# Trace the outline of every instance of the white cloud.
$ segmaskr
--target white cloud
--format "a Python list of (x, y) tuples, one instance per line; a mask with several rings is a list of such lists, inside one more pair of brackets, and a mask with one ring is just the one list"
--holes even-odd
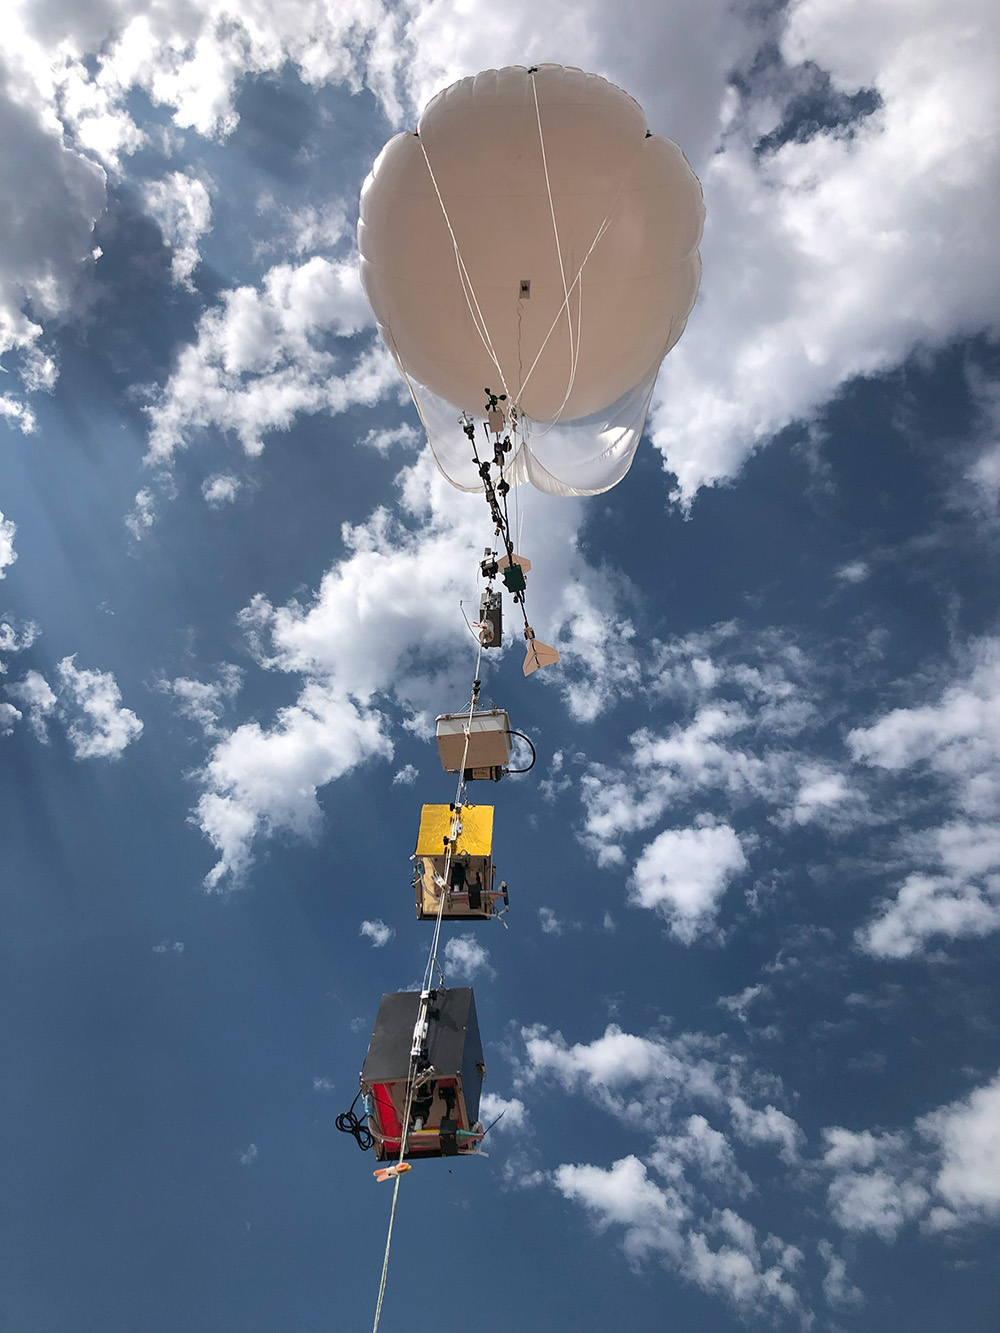
[(679, 1187), (683, 1186), (685, 1174), (693, 1166), (705, 1180), (721, 1184), (740, 1197), (748, 1196), (754, 1189), (751, 1179), (738, 1165), (735, 1152), (725, 1135), (713, 1127), (702, 1114), (688, 1116), (678, 1133), (660, 1136), (656, 1141), (656, 1148), (650, 1162), (663, 1179)]
[(562, 934), (563, 927), (560, 921), (552, 910), (546, 906), (540, 906), (538, 910), (541, 928), (544, 933), (556, 935)]
[(915, 872), (907, 877), (894, 898), (885, 900), (878, 905), (872, 919), (856, 933), (857, 942), (865, 951), (877, 957), (904, 958), (921, 952), (932, 937), (941, 936), (952, 939), (984, 936), (1000, 928), (1000, 875), (994, 874), (980, 884), (965, 882), (950, 876), (934, 876)]
[(489, 951), (483, 946), (472, 932), (467, 932), (461, 935), (451, 937), (446, 943), (444, 952), (446, 969), (462, 980), (471, 980), (476, 976), (481, 974), (490, 977), (495, 976), (495, 972), (490, 963)]
[(171, 953), (178, 956), (184, 953), (185, 949), (184, 943), (180, 941), (171, 941), (164, 939), (154, 946), (152, 950), (155, 954), (164, 955)]
[(970, 648), (970, 668), (966, 678), (946, 687), (938, 701), (914, 707), (893, 709), (869, 727), (853, 729), (846, 738), (851, 753), (857, 762), (896, 771), (912, 767), (926, 767), (954, 786), (956, 802), (968, 813), (992, 816), (1000, 796), (1000, 638), (985, 637)]
[[(634, 655), (640, 686), (651, 698), (667, 701), (680, 716), (659, 734), (649, 725), (630, 736), (631, 752), (619, 766), (589, 764), (579, 784), (586, 813), (582, 839), (601, 865), (621, 865), (625, 860), (624, 838), (655, 825), (668, 810), (711, 797), (733, 812), (751, 802), (764, 801), (776, 808), (772, 819), (781, 827), (793, 823), (793, 810), (826, 826), (848, 824), (858, 816), (858, 804), (831, 764), (807, 760), (801, 750), (821, 721), (819, 704), (826, 686), (827, 667), (788, 638), (774, 631), (742, 634), (736, 622), (725, 622), (700, 633), (647, 645), (641, 661)], [(613, 693), (618, 683), (612, 672), (605, 680)]]
[[(60, 321), (70, 313), (81, 279), (93, 262), (93, 229), (106, 204), (105, 172), (68, 140), (54, 111), (54, 89), (39, 88), (18, 47), (21, 34), (16, 15), (5, 22), (5, 57), (0, 69), (0, 177), (4, 182), (0, 203), (0, 357), (12, 353), (26, 357), (27, 388), (50, 385), (54, 368), (37, 345), (47, 323)], [(31, 412), (11, 396), (4, 414), (27, 430), (34, 428)]]
[(44, 677), (37, 670), (30, 670), (21, 681), (6, 687), (6, 693), (27, 708), (28, 722), (38, 739), (44, 743), (48, 741), (47, 720), (57, 706), (57, 697)]
[(627, 1227), (625, 1247), (630, 1256), (639, 1261), (658, 1250), (679, 1256), (682, 1248), (681, 1227), (689, 1215), (689, 1210), (673, 1191), (663, 1190), (648, 1176), (645, 1165), (635, 1156), (631, 1155), (617, 1161), (607, 1170), (593, 1165), (561, 1165), (553, 1172), (553, 1182), (565, 1198), (582, 1204), (595, 1218), (601, 1227), (617, 1224)]
[(256, 1144), (251, 1142), (246, 1150), (238, 1154), (240, 1163), (245, 1166), (251, 1165), (258, 1158), (258, 1148)]
[(870, 567), (866, 561), (858, 559), (843, 565), (835, 571), (835, 576), (839, 582), (849, 585), (854, 585), (862, 583), (869, 577)]
[(231, 473), (223, 473), (207, 478), (202, 487), (202, 495), (211, 508), (219, 508), (234, 501), (242, 485), (241, 480)]
[(118, 758), (127, 746), (141, 734), (144, 725), (133, 711), (121, 706), (121, 694), (112, 672), (80, 670), (75, 665), (75, 658), (71, 656), (61, 660), (57, 667), (60, 709), (67, 726), (67, 735), (76, 758)]
[(5, 577), (4, 571), (17, 560), (17, 556), (13, 543), (16, 532), (16, 526), (13, 521), (8, 519), (0, 511), (0, 579)]
[(663, 831), (645, 848), (636, 862), (631, 883), (631, 901), (640, 906), (658, 911), (665, 918), (674, 937), (682, 943), (689, 944), (714, 926), (720, 900), (731, 880), (749, 866), (738, 837), (730, 826), (721, 825)]
[(278, 201), (268, 192), (259, 199), (258, 210), (265, 217), (277, 219), (281, 225), (278, 240), (258, 243), (260, 252), (280, 250), (298, 257), (335, 249), (350, 233), (352, 229), (348, 222), (348, 213), (354, 206), (353, 198), (347, 203), (340, 201), (327, 202), (321, 207), (305, 205), (295, 210)]
[(497, 1121), (494, 1132), (504, 1132), (523, 1131), (527, 1124), (527, 1111), (523, 1102), (517, 1098), (506, 1098), (494, 1093), (487, 1092), (482, 1095), (480, 1103), (480, 1118), (487, 1127), (492, 1121)]
[(799, 1161), (804, 1135), (794, 1120), (784, 1112), (770, 1104), (763, 1107), (751, 1107), (739, 1094), (730, 1097), (729, 1106), (735, 1132), (741, 1140), (749, 1144), (774, 1146), (782, 1160), (788, 1165), (795, 1165)]
[(918, 862), (893, 895), (878, 903), (871, 919), (856, 933), (859, 946), (877, 956), (900, 958), (917, 954), (935, 936), (953, 938), (981, 936), (1000, 928), (1000, 836), (996, 830), (995, 813), (1000, 797), (1000, 639), (988, 636), (970, 646), (967, 667), (959, 679), (942, 687), (938, 699), (915, 706), (893, 709), (869, 726), (850, 731), (847, 745), (858, 762), (890, 773), (923, 772), (936, 778), (960, 817), (931, 830), (903, 839), (902, 852)]
[(841, 1227), (849, 1231), (873, 1231), (886, 1241), (893, 1240), (904, 1224), (918, 1216), (926, 1206), (929, 1194), (923, 1185), (878, 1168), (865, 1172), (850, 1172), (839, 1175), (830, 1185), (828, 1197), (832, 1216)]
[(173, 279), (177, 284), (192, 290), (191, 276), (200, 260), (198, 245), (199, 238), (210, 230), (212, 213), (210, 189), (204, 181), (193, 175), (176, 171), (161, 179), (147, 182), (144, 189), (145, 208), (160, 227), (164, 241), (172, 250), (171, 268)]
[(967, 466), (964, 479), (971, 491), (971, 497), (965, 497), (972, 507), (993, 520), (1000, 516), (1000, 384), (977, 372), (969, 371), (967, 377), (976, 410), (976, 419), (974, 437), (974, 456)]
[(211, 890), (241, 883), (251, 863), (253, 839), (283, 831), (306, 837), (318, 828), (320, 815), (316, 791), (372, 755), (391, 755), (391, 746), (383, 734), (381, 714), (361, 707), (329, 686), (311, 683), (304, 688), (296, 704), (279, 710), (273, 726), (266, 730), (256, 722), (245, 723), (218, 741), (200, 775), (205, 788), (196, 806), (196, 820), (219, 854), (219, 859), (204, 881)]
[(318, 1076), (313, 1078), (313, 1090), (319, 1093), (326, 1094), (333, 1092), (336, 1086), (334, 1080), (326, 1076)]
[(11, 704), (6, 702), (0, 702), (0, 735), (8, 735), (12, 733), (15, 724), (22, 719), (23, 714)]
[[(0, 620), (0, 654), (15, 654), (28, 648), (35, 642), (41, 632), (37, 622), (31, 621), (15, 623), (13, 619)], [(0, 657), (0, 675), (5, 674), (7, 670), (7, 663)]]
[(168, 465), (176, 451), (188, 446), (193, 434), (211, 428), (236, 435), (248, 455), (260, 454), (267, 433), (289, 429), (297, 415), (324, 412), (336, 415), (355, 405), (372, 404), (399, 384), (395, 366), (382, 344), (368, 346), (344, 371), (343, 355), (330, 345), (330, 339), (354, 334), (372, 325), (372, 317), (361, 288), (356, 260), (334, 261), (316, 255), (299, 265), (277, 264), (266, 273), (259, 289), (246, 286), (224, 292), (218, 305), (201, 316), (195, 341), (180, 351), (171, 378), (149, 410), (151, 427), (147, 462)]
[[(563, 1196), (584, 1206), (601, 1229), (614, 1225), (624, 1227), (623, 1249), (636, 1264), (655, 1254), (704, 1291), (722, 1298), (746, 1315), (772, 1310), (791, 1311), (811, 1322), (794, 1285), (801, 1256), (796, 1247), (778, 1244), (779, 1261), (766, 1267), (752, 1227), (730, 1209), (703, 1218), (694, 1226), (690, 1208), (674, 1188), (654, 1183), (641, 1160), (632, 1155), (617, 1161), (607, 1170), (591, 1165), (561, 1165), (553, 1174), (553, 1181)], [(721, 1241), (715, 1249), (705, 1233), (712, 1230)]]
[(425, 439), (421, 432), (408, 423), (388, 430), (370, 430), (361, 443), (374, 449), (385, 457), (395, 448), (401, 446), (412, 452), (424, 447)]
[(682, 1112), (690, 1134), (689, 1115), (711, 1111), (716, 1118), (722, 1117), (740, 1140), (776, 1150), (789, 1161), (796, 1153), (800, 1134), (791, 1118), (778, 1111), (773, 1102), (780, 1094), (780, 1084), (774, 1078), (753, 1072), (723, 1040), (689, 1032), (672, 1038), (631, 1034), (612, 1024), (593, 1042), (568, 1045), (561, 1036), (540, 1026), (522, 1029), (525, 1057), (520, 1076), (525, 1085), (543, 1079), (550, 1084), (554, 1080), (568, 1092), (582, 1091), (612, 1115), (650, 1135), (680, 1133), (678, 1114)]
[(848, 1279), (846, 1263), (827, 1240), (820, 1240), (817, 1246), (818, 1253), (827, 1265), (822, 1284), (824, 1295), (829, 1305), (834, 1308), (856, 1308), (864, 1303), (863, 1293)]
[(406, 764), (394, 774), (392, 779), (393, 785), (412, 786), (419, 775), (418, 769), (413, 764)]
[(126, 526), (135, 540), (139, 541), (154, 524), (155, 498), (150, 488), (143, 487), (136, 494), (133, 510), (126, 517), (124, 521)]
[(824, 0), (799, 0), (787, 8), (781, 40), (788, 88), (811, 70), (827, 70), (838, 93), (874, 88), (882, 105), (849, 132), (830, 129), (763, 154), (754, 151), (755, 140), (779, 121), (782, 108), (757, 101), (740, 110), (734, 97), (720, 148), (701, 170), (707, 205), (703, 293), (683, 340), (666, 360), (652, 417), (652, 436), (678, 480), (677, 497), (689, 504), (700, 486), (731, 478), (753, 450), (794, 420), (807, 420), (850, 378), (878, 373), (901, 362), (914, 347), (941, 347), (957, 337), (997, 328), (1000, 290), (992, 257), (991, 196), (999, 156), (994, 130), (1000, 106), (991, 53), (997, 40), (996, 9), (986, 0), (958, 0), (955, 5), (875, 6), (852, 0), (835, 8)]
[(850, 799), (852, 794), (844, 774), (817, 764), (804, 764), (799, 771), (800, 786), (791, 813), (791, 820), (801, 825), (811, 822), (821, 822), (831, 809), (841, 806)]
[(395, 933), (393, 929), (380, 919), (364, 920), (361, 925), (359, 933), (362, 936), (371, 940), (373, 947), (378, 948), (384, 947), (388, 943)]
[(224, 735), (218, 724), (226, 709), (230, 706), (238, 694), (243, 682), (243, 671), (234, 664), (224, 664), (219, 670), (219, 679), (214, 682), (206, 682), (184, 677), (178, 677), (171, 681), (161, 678), (156, 681), (154, 688), (172, 698), (179, 715), (195, 722), (206, 736), (213, 737)]
[(750, 1005), (755, 1001), (761, 998), (771, 999), (772, 993), (770, 988), (763, 984), (759, 984), (748, 986), (741, 991), (733, 995), (721, 997), (716, 1001), (717, 1005), (739, 1019), (745, 1026), (748, 1020), (747, 1016)]
[(999, 1075), (963, 1097), (918, 1118), (911, 1129), (891, 1131), (851, 1131), (838, 1126), (824, 1129), (824, 1165), (831, 1174), (828, 1196), (832, 1218), (849, 1232), (874, 1232), (886, 1241), (893, 1241), (906, 1224), (919, 1221), (924, 1232), (933, 1234), (995, 1219), (1000, 1213), (1000, 1079)]
[(1000, 1215), (1000, 1073), (991, 1082), (973, 1091), (966, 1097), (922, 1117), (917, 1123), (920, 1133), (940, 1145), (941, 1162), (935, 1180), (935, 1188), (957, 1221), (988, 1220)]

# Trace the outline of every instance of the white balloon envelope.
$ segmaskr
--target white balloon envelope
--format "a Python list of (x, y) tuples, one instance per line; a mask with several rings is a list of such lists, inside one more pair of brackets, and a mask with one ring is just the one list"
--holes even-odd
[(681, 334), (698, 292), (704, 207), (701, 186), (676, 143), (649, 133), (642, 110), (630, 96), (597, 75), (549, 64), (491, 70), (459, 81), (433, 98), (421, 116), (416, 131), (398, 134), (384, 147), (362, 189), (358, 235), (362, 281), (383, 337), (408, 383), (439, 466), (453, 484), (469, 491), (483, 488), (456, 415), (484, 416), (485, 390), (504, 395), (515, 446), (504, 476), (555, 494), (594, 494), (608, 489), (624, 477), (639, 442), (659, 364)]

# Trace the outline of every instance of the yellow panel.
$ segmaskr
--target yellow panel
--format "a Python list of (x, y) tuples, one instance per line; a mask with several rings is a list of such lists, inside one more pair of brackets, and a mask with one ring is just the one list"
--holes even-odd
[[(461, 816), (462, 832), (458, 838), (456, 852), (477, 856), (489, 856), (491, 848), (494, 807), (489, 806), (468, 805), (462, 807)], [(415, 855), (442, 856), (445, 850), (444, 840), (451, 835), (453, 813), (449, 805), (423, 805)]]

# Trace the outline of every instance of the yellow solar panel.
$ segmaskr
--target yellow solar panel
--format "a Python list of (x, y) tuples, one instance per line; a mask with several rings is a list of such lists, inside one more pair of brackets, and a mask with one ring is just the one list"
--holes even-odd
[[(468, 804), (461, 809), (461, 830), (454, 853), (475, 856), (490, 856), (491, 849), (494, 807)], [(449, 805), (423, 805), (415, 855), (443, 857), (445, 850), (444, 839), (451, 835), (453, 812)]]

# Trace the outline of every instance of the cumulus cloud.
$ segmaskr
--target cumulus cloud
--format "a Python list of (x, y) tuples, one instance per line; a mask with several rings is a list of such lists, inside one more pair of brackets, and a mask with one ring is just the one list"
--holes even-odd
[[(773, 1080), (753, 1073), (720, 1042), (690, 1033), (676, 1039), (636, 1037), (612, 1026), (595, 1042), (568, 1047), (560, 1038), (537, 1028), (524, 1030), (527, 1064), (521, 1075), (527, 1082), (556, 1080), (569, 1092), (582, 1091), (629, 1127), (653, 1138), (645, 1162), (634, 1155), (607, 1168), (595, 1166), (561, 1166), (552, 1179), (564, 1195), (584, 1204), (605, 1225), (616, 1223), (624, 1228), (623, 1247), (636, 1263), (656, 1255), (706, 1290), (716, 1292), (743, 1309), (763, 1308), (774, 1298), (798, 1309), (794, 1273), (801, 1256), (772, 1237), (765, 1243), (779, 1258), (777, 1264), (765, 1264), (753, 1227), (732, 1208), (717, 1208), (718, 1195), (738, 1201), (754, 1195), (754, 1185), (738, 1158), (738, 1143), (773, 1150), (788, 1164), (797, 1162), (802, 1135), (792, 1119), (766, 1100), (778, 1087)], [(739, 1276), (733, 1287), (721, 1279), (724, 1272)]]
[[(15, 654), (25, 650), (32, 645), (40, 634), (40, 628), (35, 621), (19, 622), (12, 618), (0, 619), (0, 654)], [(5, 674), (8, 668), (6, 661), (0, 656), (0, 675)]]
[(838, 1254), (831, 1243), (825, 1239), (818, 1242), (817, 1249), (826, 1266), (822, 1284), (824, 1295), (829, 1305), (834, 1309), (855, 1308), (865, 1303), (861, 1290), (848, 1278), (846, 1261)]
[(489, 951), (479, 941), (473, 932), (467, 933), (449, 938), (445, 947), (445, 962), (447, 970), (462, 980), (471, 980), (476, 976), (481, 974), (490, 977), (495, 976), (495, 972), (490, 963)]
[(172, 680), (160, 678), (155, 682), (154, 688), (172, 699), (179, 715), (196, 723), (207, 737), (217, 737), (223, 734), (219, 724), (224, 712), (234, 701), (242, 686), (244, 672), (234, 664), (222, 664), (217, 681), (207, 682), (185, 677), (178, 677)]
[(682, 943), (690, 944), (714, 925), (720, 899), (733, 878), (746, 869), (748, 864), (739, 839), (731, 827), (722, 825), (664, 831), (645, 848), (636, 862), (632, 878), (631, 901), (640, 906), (657, 910), (666, 920), (673, 936)]
[(846, 741), (857, 762), (890, 773), (918, 772), (935, 778), (959, 817), (905, 840), (901, 850), (919, 862), (892, 896), (879, 901), (870, 920), (856, 933), (860, 947), (877, 956), (902, 958), (921, 952), (933, 937), (956, 938), (981, 936), (1000, 928), (1000, 841), (994, 821), (1000, 792), (1000, 640), (990, 636), (970, 646), (968, 667), (959, 680), (944, 686), (937, 700), (892, 710), (868, 726), (850, 731)]
[(16, 561), (17, 555), (13, 543), (16, 532), (16, 526), (13, 521), (8, 519), (0, 511), (0, 579), (5, 577), (5, 570)]
[(668, 810), (712, 798), (730, 813), (761, 799), (771, 805), (779, 826), (810, 819), (827, 826), (856, 819), (856, 803), (832, 764), (807, 759), (812, 733), (819, 727), (819, 704), (826, 688), (826, 668), (816, 657), (803, 651), (792, 637), (773, 632), (741, 634), (735, 622), (725, 622), (700, 633), (646, 644), (641, 662), (636, 654), (635, 667), (647, 696), (669, 705), (678, 719), (660, 731), (646, 725), (629, 737), (630, 752), (620, 765), (590, 764), (580, 783), (585, 811), (583, 840), (602, 866), (624, 863), (626, 838), (654, 826)]
[[(15, 364), (25, 370), (25, 388), (49, 387), (55, 368), (40, 347), (45, 325), (67, 317), (83, 276), (93, 262), (93, 230), (107, 203), (105, 171), (69, 141), (55, 112), (54, 88), (40, 88), (18, 52), (19, 25), (15, 16), (6, 28), (5, 58), (0, 67), (0, 177), (6, 183), (0, 199), (0, 329), (0, 356), (14, 355)], [(7, 418), (27, 430), (34, 428), (33, 415), (15, 397), (8, 397)]]
[(30, 670), (21, 681), (6, 687), (6, 693), (26, 707), (28, 722), (38, 739), (44, 743), (48, 743), (48, 733), (47, 720), (56, 708), (57, 698), (44, 676), (36, 670)]
[(969, 1221), (995, 1219), (1000, 1213), (1000, 1073), (987, 1084), (972, 1091), (968, 1096), (932, 1112), (917, 1122), (919, 1132), (937, 1145), (940, 1153), (940, 1164), (934, 1180), (935, 1189), (948, 1209), (947, 1220), (940, 1212), (933, 1220), (938, 1229)]
[(0, 702), (0, 735), (8, 735), (12, 733), (15, 724), (22, 719), (23, 715), (18, 709), (8, 702)]
[(675, 1190), (654, 1181), (641, 1161), (632, 1154), (615, 1162), (608, 1170), (590, 1165), (561, 1165), (553, 1174), (553, 1183), (563, 1196), (584, 1206), (601, 1229), (614, 1225), (624, 1228), (623, 1249), (636, 1264), (656, 1255), (694, 1284), (734, 1306), (744, 1314), (790, 1312), (812, 1321), (796, 1288), (797, 1272), (802, 1256), (796, 1247), (780, 1244), (769, 1247), (778, 1254), (777, 1261), (768, 1262), (757, 1240), (754, 1228), (729, 1208), (692, 1224), (691, 1210)]
[(920, 953), (935, 936), (953, 939), (984, 936), (1000, 928), (1000, 874), (995, 873), (979, 884), (954, 877), (913, 873), (907, 877), (894, 898), (883, 900), (876, 908), (871, 920), (858, 930), (855, 938), (865, 951), (879, 957), (900, 959)]
[[(564, 1197), (585, 1207), (600, 1228), (619, 1227), (625, 1252), (637, 1266), (654, 1258), (746, 1313), (772, 1308), (806, 1312), (801, 1282), (804, 1257), (799, 1247), (770, 1234), (761, 1239), (750, 1214), (764, 1178), (758, 1170), (751, 1176), (739, 1159), (744, 1148), (773, 1152), (785, 1167), (771, 1175), (773, 1183), (799, 1184), (818, 1168), (826, 1177), (829, 1220), (849, 1235), (869, 1233), (891, 1244), (907, 1226), (918, 1226), (929, 1235), (993, 1219), (1000, 1211), (1000, 1077), (900, 1129), (851, 1130), (833, 1125), (822, 1130), (822, 1157), (809, 1160), (804, 1133), (792, 1117), (775, 1103), (781, 1085), (718, 1039), (691, 1032), (674, 1037), (634, 1035), (612, 1025), (595, 1041), (571, 1045), (540, 1026), (522, 1030), (525, 1056), (518, 1075), (521, 1086), (583, 1094), (634, 1133), (649, 1139), (647, 1149), (604, 1165), (562, 1164), (548, 1178)], [(814, 1240), (826, 1268), (822, 1289), (831, 1308), (848, 1309), (863, 1301), (829, 1237)]]
[(362, 937), (368, 938), (371, 942), (373, 947), (378, 948), (384, 947), (388, 943), (395, 933), (393, 929), (380, 919), (364, 920), (361, 925), (359, 933)]
[(167, 939), (163, 939), (156, 945), (154, 945), (152, 951), (156, 954), (160, 955), (173, 954), (178, 956), (184, 953), (185, 949), (184, 943), (180, 941), (171, 941)]
[(748, 1011), (751, 1004), (762, 998), (771, 998), (772, 994), (770, 988), (761, 983), (746, 987), (736, 994), (721, 997), (716, 1001), (717, 1005), (739, 1019), (742, 1024), (746, 1025), (748, 1021)]
[(193, 290), (191, 276), (200, 260), (198, 241), (211, 227), (211, 193), (208, 185), (196, 176), (175, 171), (161, 179), (147, 182), (144, 189), (145, 208), (159, 225), (164, 241), (172, 250), (171, 270), (174, 281), (180, 285)]
[(127, 746), (141, 734), (144, 725), (134, 712), (121, 706), (121, 694), (112, 672), (80, 670), (75, 665), (75, 657), (63, 658), (57, 668), (60, 708), (67, 726), (67, 735), (76, 758), (118, 758)]
[(251, 1165), (258, 1158), (258, 1148), (256, 1144), (251, 1142), (246, 1150), (238, 1154), (240, 1163), (245, 1166)]
[[(770, 81), (771, 102), (731, 100), (718, 152), (701, 169), (709, 213), (702, 250), (705, 272), (702, 297), (679, 346), (667, 357), (652, 415), (652, 438), (677, 478), (676, 497), (689, 505), (699, 488), (734, 476), (751, 452), (795, 420), (808, 420), (852, 377), (876, 374), (900, 363), (914, 347), (942, 347), (956, 337), (996, 329), (1000, 294), (992, 258), (989, 194), (996, 179), (998, 149), (993, 131), (1000, 103), (989, 54), (996, 42), (996, 10), (985, 0), (961, 0), (953, 7), (875, 8), (854, 0), (835, 9), (822, 0), (799, 0), (787, 7), (779, 39), (783, 64)], [(835, 95), (872, 92), (875, 109), (865, 118), (792, 141), (781, 135), (782, 84), (788, 92), (823, 70)]]
[(283, 831), (302, 836), (313, 835), (320, 823), (317, 790), (373, 755), (389, 756), (392, 747), (383, 734), (381, 714), (361, 707), (331, 687), (309, 683), (295, 705), (280, 709), (273, 725), (265, 729), (257, 722), (244, 723), (218, 741), (200, 775), (204, 789), (196, 805), (195, 819), (218, 853), (218, 860), (205, 879), (207, 889), (240, 885), (251, 863), (254, 838)]
[(835, 571), (835, 576), (840, 583), (848, 585), (854, 585), (862, 583), (869, 577), (870, 569), (866, 561), (858, 559), (845, 564)]
[(773, 1104), (780, 1095), (780, 1083), (772, 1077), (752, 1071), (724, 1040), (690, 1032), (673, 1038), (629, 1034), (613, 1023), (593, 1042), (568, 1045), (560, 1035), (538, 1026), (521, 1030), (526, 1054), (519, 1074), (525, 1085), (543, 1079), (556, 1082), (570, 1093), (584, 1093), (616, 1118), (651, 1135), (677, 1135), (682, 1123), (688, 1136), (702, 1127), (689, 1121), (691, 1113), (720, 1119), (740, 1141), (770, 1148), (789, 1161), (797, 1155), (800, 1134), (793, 1120)]
[(538, 911), (542, 932), (547, 934), (558, 935), (562, 934), (563, 926), (561, 922), (552, 909), (546, 906), (539, 906)]
[(846, 738), (855, 761), (895, 772), (907, 768), (927, 769), (952, 785), (959, 808), (972, 815), (992, 815), (1000, 798), (1000, 637), (986, 637), (969, 647), (970, 667), (964, 678), (946, 687), (938, 700), (918, 706), (894, 709), (869, 726), (853, 729)]
[(527, 1124), (527, 1110), (523, 1102), (517, 1098), (505, 1098), (497, 1094), (487, 1092), (482, 1095), (480, 1103), (480, 1117), (485, 1126), (496, 1120), (494, 1132), (506, 1133), (524, 1130)]
[[(75, 759), (101, 758), (116, 759), (142, 732), (143, 724), (133, 711), (122, 706), (121, 694), (113, 673), (78, 669), (75, 664), (75, 655), (62, 658), (56, 668), (56, 688), (37, 670), (29, 670), (23, 679), (6, 687), (6, 693), (27, 709), (28, 723), (40, 741), (47, 742), (49, 720), (57, 720), (64, 725)], [(19, 639), (10, 625), (5, 622), (0, 628), (0, 647), (26, 647), (34, 638), (38, 627), (30, 623), (23, 631)], [(8, 722), (19, 720), (8, 713)]]
[(220, 303), (200, 317), (196, 340), (181, 350), (171, 377), (150, 408), (149, 464), (168, 465), (177, 450), (187, 447), (196, 433), (211, 429), (235, 435), (249, 456), (260, 454), (266, 434), (289, 429), (297, 415), (322, 412), (337, 414), (357, 405), (372, 404), (397, 383), (397, 371), (386, 349), (372, 344), (344, 366), (344, 355), (330, 342), (371, 327), (372, 317), (363, 293), (356, 260), (333, 261), (317, 255), (298, 265), (278, 264), (267, 271), (259, 289), (247, 285), (223, 293)]
[(202, 493), (206, 501), (211, 508), (219, 508), (234, 501), (242, 485), (241, 480), (231, 473), (223, 473), (207, 478), (202, 487)]
[(799, 769), (800, 786), (790, 813), (791, 820), (800, 825), (815, 821), (820, 821), (831, 808), (840, 806), (851, 797), (850, 787), (844, 774), (817, 764), (805, 764)]
[(930, 1196), (925, 1184), (926, 1170), (922, 1163), (913, 1161), (909, 1155), (907, 1138), (902, 1134), (874, 1134), (868, 1131), (855, 1133), (838, 1127), (823, 1130), (827, 1146), (823, 1163), (835, 1172), (827, 1193), (832, 1218), (844, 1229), (852, 1232), (872, 1231), (888, 1242), (893, 1240), (904, 1225), (925, 1211)]
[(416, 780), (419, 774), (418, 768), (411, 764), (406, 764), (394, 774), (392, 779), (393, 785), (412, 786)]
[(872, 1232), (891, 1242), (907, 1224), (918, 1221), (928, 1235), (988, 1221), (1000, 1214), (1000, 1078), (999, 1074), (966, 1096), (918, 1118), (913, 1127), (894, 1131), (851, 1131), (836, 1126), (824, 1130), (824, 1165), (832, 1174), (827, 1195), (834, 1220), (847, 1232)]

